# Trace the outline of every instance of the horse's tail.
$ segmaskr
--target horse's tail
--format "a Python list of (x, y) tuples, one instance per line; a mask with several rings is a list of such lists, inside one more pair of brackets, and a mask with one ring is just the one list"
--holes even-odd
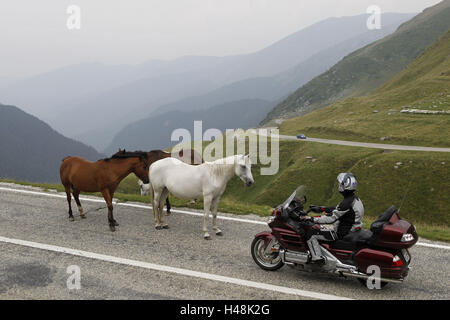
[(60, 166), (60, 177), (61, 181), (64, 186), (68, 185), (70, 183), (68, 179), (68, 173), (69, 167), (71, 162), (65, 162), (66, 159), (70, 158), (70, 156), (69, 157), (65, 157), (63, 160), (62, 158), (62, 162)]
[[(149, 188), (149, 195), (151, 199), (152, 203), (152, 207), (154, 204), (154, 192), (152, 184), (150, 178), (149, 180), (149, 184), (148, 182)], [(154, 211), (154, 208), (153, 209)]]

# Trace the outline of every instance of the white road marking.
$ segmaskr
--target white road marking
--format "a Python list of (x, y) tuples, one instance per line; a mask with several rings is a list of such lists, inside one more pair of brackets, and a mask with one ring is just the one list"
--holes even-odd
[[(28, 190), (16, 189), (0, 187), (0, 191), (2, 190), (4, 191), (21, 193), (52, 197), (63, 198), (65, 199), (67, 197), (64, 195), (47, 193)], [(266, 222), (254, 220), (239, 218), (228, 217), (219, 215), (216, 218), (224, 220), (240, 222), (263, 225), (267, 226)], [(450, 246), (435, 244), (421, 242), (417, 242), (416, 245), (432, 248), (450, 250)], [(114, 203), (115, 205), (132, 207), (144, 209), (152, 209), (152, 206), (148, 205), (142, 205), (126, 203), (122, 203)], [(170, 210), (173, 212), (202, 217), (203, 213), (189, 211), (176, 209)], [(95, 202), (104, 203), (104, 199), (97, 199), (80, 197), (80, 200), (87, 201)]]
[(426, 247), (441, 249), (444, 249), (449, 250), (450, 248), (450, 246), (441, 245), (435, 244), (426, 243), (422, 242), (417, 242), (416, 245), (418, 245)]
[[(22, 193), (43, 196), (53, 197), (66, 199), (66, 195), (47, 193), (28, 190), (16, 189), (1, 187), (0, 186), (0, 190), (12, 192)], [(239, 222), (254, 223), (254, 224), (267, 225), (267, 222), (239, 218), (229, 217), (218, 215), (217, 218), (219, 219)], [(152, 205), (142, 205), (126, 203), (118, 202), (113, 202), (114, 205), (132, 207), (144, 209), (152, 209)], [(171, 212), (181, 213), (184, 214), (203, 217), (203, 213), (196, 212), (184, 210), (175, 209), (171, 209)], [(79, 200), (101, 203), (105, 203), (104, 199), (97, 199), (81, 197), (80, 196)], [(212, 217), (212, 215), (209, 216)]]
[(280, 286), (264, 283), (229, 277), (186, 269), (178, 268), (141, 261), (128, 259), (69, 248), (40, 243), (17, 239), (8, 238), (0, 236), (0, 242), (28, 247), (78, 256), (82, 257), (131, 266), (159, 271), (208, 280), (226, 283), (253, 288), (267, 290), (292, 295), (316, 299), (329, 300), (352, 300), (348, 298), (311, 291), (302, 290), (294, 288)]

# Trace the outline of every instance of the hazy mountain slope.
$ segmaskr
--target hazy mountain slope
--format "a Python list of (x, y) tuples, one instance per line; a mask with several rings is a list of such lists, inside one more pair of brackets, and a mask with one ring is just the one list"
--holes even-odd
[[(287, 120), (281, 124), (281, 132), (287, 134), (294, 134), (298, 132), (304, 132), (313, 136), (328, 137), (349, 140), (369, 141), (430, 146), (450, 146), (450, 31), (448, 31), (428, 48), (414, 61), (395, 77), (367, 96), (343, 99), (325, 108), (320, 109), (303, 116)], [(400, 112), (400, 111), (417, 109), (430, 114)]]
[[(273, 107), (273, 103), (264, 100), (256, 99), (243, 100), (230, 102), (224, 104), (215, 106), (205, 110), (192, 111), (188, 112), (182, 111), (171, 111), (147, 118), (131, 124), (127, 126), (115, 136), (112, 143), (104, 152), (107, 154), (114, 152), (119, 148), (152, 150), (150, 149), (165, 149), (177, 143), (170, 141), (173, 130), (180, 128), (184, 128), (188, 130), (193, 134), (194, 120), (203, 120), (203, 131), (211, 128), (215, 128), (223, 131), (228, 128), (246, 128), (253, 126), (261, 121), (265, 113)], [(255, 114), (261, 115), (255, 118)], [(227, 125), (233, 123), (233, 127)], [(263, 111), (262, 116), (259, 111)]]
[(222, 58), (212, 57), (192, 57), (188, 56), (170, 61), (153, 60), (137, 65), (107, 65), (99, 63), (83, 63), (71, 65), (26, 78), (8, 82), (3, 85), (0, 77), (0, 96), (2, 102), (11, 104), (24, 106), (24, 110), (37, 116), (47, 118), (56, 112), (64, 111), (72, 108), (85, 100), (89, 101), (94, 97), (110, 90), (144, 78), (175, 74), (180, 74), (211, 66), (219, 62)]
[(359, 96), (370, 92), (395, 75), (411, 62), (434, 41), (450, 28), (450, 0), (446, 0), (425, 10), (414, 18), (400, 26), (397, 31), (383, 39), (356, 51), (346, 57), (326, 72), (315, 78), (300, 88), (270, 112), (264, 122), (266, 123), (272, 119), (293, 117), (327, 105), (344, 97)]
[(59, 167), (62, 159), (67, 156), (73, 156), (78, 155), (90, 160), (96, 160), (102, 157), (96, 150), (81, 143), (65, 137), (55, 131), (45, 123), (33, 116), (24, 112), (15, 106), (0, 105), (0, 148), (1, 152), (0, 161), (0, 177), (20, 180), (46, 182), (57, 182), (59, 179)]
[[(110, 127), (118, 130), (128, 123), (142, 118), (161, 105), (178, 101), (186, 97), (202, 95), (227, 84), (249, 78), (274, 75), (296, 65), (320, 51), (354, 37), (367, 31), (366, 24), (367, 14), (352, 17), (330, 18), (299, 31), (281, 40), (266, 48), (252, 54), (231, 56), (219, 58), (206, 57), (207, 62), (203, 62), (203, 57), (190, 57), (185, 64), (180, 58), (174, 62), (181, 66), (179, 72), (167, 66), (164, 72), (134, 81), (125, 83), (120, 86), (93, 95), (85, 96), (64, 103), (55, 107), (55, 114), (43, 118), (59, 131), (70, 136), (84, 136), (89, 139), (84, 133), (95, 131), (107, 131)], [(384, 21), (388, 23), (404, 19), (405, 15), (399, 14), (385, 14)], [(188, 63), (192, 64), (190, 68), (182, 67)], [(83, 140), (91, 144), (91, 140)]]
[[(402, 21), (410, 18), (412, 14), (392, 15), (396, 18), (395, 23), (380, 30), (368, 31), (319, 52), (293, 68), (270, 77), (260, 77), (247, 79), (231, 83), (202, 95), (190, 96), (169, 104), (165, 104), (158, 108), (154, 114), (163, 113), (172, 110), (184, 110), (182, 111), (205, 109), (215, 105), (246, 99), (260, 99), (279, 102), (299, 86), (327, 69), (348, 53), (381, 38), (394, 31)], [(189, 90), (193, 90), (202, 83), (193, 81), (200, 76), (193, 76), (175, 74), (153, 79), (148, 79), (137, 82), (135, 86), (126, 86), (114, 92), (110, 92), (109, 100), (114, 101), (107, 116), (113, 124), (117, 123), (126, 124), (133, 119), (148, 117), (148, 111), (164, 99), (170, 100), (180, 95), (189, 95)], [(83, 120), (83, 125), (75, 127), (69, 134), (76, 139), (87, 143), (102, 151), (111, 142), (113, 137), (123, 126), (106, 123), (99, 123), (97, 119), (104, 116), (103, 108), (97, 108), (89, 110), (91, 117)], [(64, 120), (55, 121), (54, 125), (57, 129), (64, 130), (65, 124), (80, 113), (79, 108), (75, 108), (64, 113)], [(217, 85), (215, 76), (208, 75), (200, 80), (203, 81), (202, 89), (207, 90)], [(143, 104), (142, 98), (146, 99), (144, 107), (123, 114), (124, 106)], [(260, 109), (254, 118), (264, 117), (267, 110)], [(96, 106), (101, 105), (102, 101), (97, 99), (89, 103)], [(148, 89), (145, 98), (139, 92)], [(86, 131), (80, 131), (86, 126), (93, 129)], [(184, 78), (194, 79), (185, 84)], [(227, 123), (226, 126), (233, 127), (233, 123)], [(191, 62), (195, 64), (195, 58), (191, 57)], [(112, 106), (117, 105), (117, 110)]]
[[(380, 30), (368, 31), (334, 46), (325, 49), (315, 54), (311, 57), (292, 68), (270, 77), (263, 77), (251, 78), (235, 82), (212, 91), (204, 95), (200, 96), (189, 97), (173, 103), (163, 105), (156, 110), (156, 113), (174, 110), (189, 110), (204, 109), (216, 104), (245, 99), (262, 99), (272, 101), (283, 99), (290, 93), (303, 84), (326, 70), (341, 59), (347, 54), (379, 39), (395, 31), (402, 19), (392, 25), (386, 26)], [(414, 15), (405, 15), (404, 20)]]
[[(368, 16), (367, 14), (354, 16), (336, 17), (329, 18), (314, 24), (288, 36), (261, 50), (251, 54), (240, 56), (239, 60), (233, 61), (233, 68), (226, 67), (223, 71), (232, 74), (237, 74), (239, 78), (243, 79), (252, 77), (269, 76), (291, 68), (315, 54), (325, 49), (333, 46), (367, 31), (366, 23)], [(387, 13), (383, 13), (383, 23), (387, 26), (411, 16), (411, 14)]]
[(19, 80), (14, 83), (0, 89), (1, 102), (5, 103), (24, 106), (25, 111), (41, 117), (45, 117), (54, 112), (56, 107), (61, 107), (65, 102), (78, 97), (109, 89), (129, 79), (133, 79), (133, 71), (131, 66), (109, 66), (98, 63), (82, 63), (61, 68), (31, 77)]

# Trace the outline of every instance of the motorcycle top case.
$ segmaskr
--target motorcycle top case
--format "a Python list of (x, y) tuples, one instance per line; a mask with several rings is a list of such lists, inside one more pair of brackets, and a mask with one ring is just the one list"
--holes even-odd
[[(418, 236), (415, 228), (412, 224), (405, 220), (401, 219), (395, 206), (392, 206), (373, 223), (370, 229), (373, 234), (370, 243), (378, 247), (383, 247), (401, 249), (411, 248), (418, 240)], [(403, 234), (410, 234), (413, 239), (406, 241), (402, 241)]]

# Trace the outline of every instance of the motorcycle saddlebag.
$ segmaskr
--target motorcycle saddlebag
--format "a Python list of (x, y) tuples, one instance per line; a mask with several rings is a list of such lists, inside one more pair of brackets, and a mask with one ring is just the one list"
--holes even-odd
[(406, 277), (408, 273), (408, 269), (406, 263), (399, 266), (394, 265), (393, 262), (394, 255), (389, 252), (381, 251), (369, 248), (365, 248), (357, 252), (354, 257), (354, 260), (357, 264), (359, 270), (365, 273), (369, 272), (368, 268), (372, 266), (377, 266), (380, 270), (380, 277), (393, 278), (397, 279)]

